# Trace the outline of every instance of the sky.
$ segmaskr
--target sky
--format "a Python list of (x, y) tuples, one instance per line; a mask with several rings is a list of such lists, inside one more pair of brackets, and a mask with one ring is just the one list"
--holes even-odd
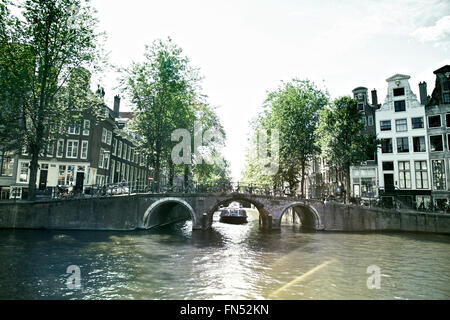
[[(294, 78), (311, 80), (322, 88), (326, 88), (332, 98), (351, 94), (354, 88), (361, 86), (377, 90), (379, 103), (383, 102), (387, 93), (387, 78), (397, 73), (411, 75), (410, 85), (419, 98), (418, 82), (427, 81), (429, 95), (433, 89), (435, 81), (433, 71), (450, 63), (450, 0), (424, 0), (418, 1), (396, 0), (335, 0), (308, 1), (298, 0), (230, 0), (226, 1), (198, 0), (181, 1), (173, 0), (156, 1), (148, 0), (92, 0), (92, 5), (98, 10), (99, 29), (107, 33), (105, 48), (109, 53), (109, 63), (119, 67), (128, 67), (132, 61), (138, 62), (143, 60), (144, 46), (158, 39), (172, 38), (190, 60), (192, 66), (198, 67), (203, 78), (202, 86), (210, 104), (217, 108), (217, 112), (227, 133), (227, 145), (224, 152), (231, 164), (232, 178), (237, 181), (245, 164), (245, 156), (250, 129), (249, 124), (261, 109), (268, 92), (277, 89), (281, 82)], [(107, 104), (112, 108), (114, 95), (118, 94), (118, 74), (111, 70), (103, 73), (100, 78), (93, 80), (93, 85), (100, 83), (105, 88)], [(133, 105), (124, 97), (121, 104), (121, 111), (132, 111)]]

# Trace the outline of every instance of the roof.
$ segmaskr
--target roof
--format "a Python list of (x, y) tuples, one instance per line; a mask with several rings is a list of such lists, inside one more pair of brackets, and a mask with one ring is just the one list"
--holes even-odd
[(434, 74), (443, 73), (450, 72), (450, 65), (446, 65), (438, 69), (433, 72)]
[(364, 91), (362, 90), (366, 91), (369, 90), (365, 87), (358, 87), (354, 89), (353, 88), (352, 92), (360, 91)]
[(408, 75), (400, 74), (396, 74), (392, 76), (385, 81), (389, 82), (397, 80), (406, 80), (410, 79), (410, 76)]
[(134, 115), (134, 112), (119, 112), (119, 114), (120, 118), (131, 119), (133, 119)]

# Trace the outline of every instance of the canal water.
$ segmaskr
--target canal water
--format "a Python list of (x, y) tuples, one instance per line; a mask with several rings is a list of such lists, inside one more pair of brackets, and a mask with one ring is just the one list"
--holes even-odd
[[(216, 216), (211, 232), (191, 231), (191, 222), (187, 221), (147, 231), (125, 232), (48, 231), (0, 230), (0, 299), (450, 299), (450, 237), (443, 235), (400, 233), (348, 233), (308, 232), (301, 230), (298, 225), (286, 224), (278, 231), (265, 232), (258, 229), (257, 212), (246, 225), (231, 225), (219, 223)], [(69, 266), (77, 266), (80, 271), (80, 289), (69, 289), (66, 283), (69, 276), (67, 270)], [(379, 269), (379, 288), (368, 289), (368, 283), (377, 287), (377, 273), (366, 273)]]

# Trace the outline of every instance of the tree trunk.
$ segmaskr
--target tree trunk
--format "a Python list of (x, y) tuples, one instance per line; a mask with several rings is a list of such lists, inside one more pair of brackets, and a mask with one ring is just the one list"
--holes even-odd
[(161, 186), (160, 175), (160, 155), (158, 154), (157, 153), (155, 161), (154, 176), (155, 187), (155, 191), (159, 191)]
[(169, 186), (172, 187), (173, 187), (175, 171), (174, 164), (171, 160), (170, 158), (168, 162), (169, 164), (169, 179), (168, 183), (169, 181)]
[(304, 193), (305, 177), (305, 162), (306, 161), (302, 160), (301, 165), (301, 197), (303, 198), (305, 197)]
[(348, 165), (345, 169), (345, 173), (346, 187), (346, 199), (347, 203), (350, 203), (350, 196), (351, 192), (350, 191), (351, 187), (350, 174), (350, 169)]
[(30, 201), (34, 201), (36, 196), (36, 184), (37, 180), (38, 164), (39, 151), (36, 145), (33, 145), (30, 150), (31, 156), (31, 160), (29, 168), (30, 172), (29, 176), (28, 193), (28, 200)]
[(190, 172), (189, 167), (190, 166), (186, 165), (184, 167), (184, 189), (186, 190), (188, 188)]

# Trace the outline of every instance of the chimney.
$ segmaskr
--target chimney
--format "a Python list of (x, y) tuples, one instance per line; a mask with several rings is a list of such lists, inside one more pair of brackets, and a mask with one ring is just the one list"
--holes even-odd
[(120, 96), (118, 95), (117, 94), (114, 98), (114, 111), (113, 109), (115, 116), (115, 118), (118, 118), (119, 117), (120, 107)]
[(426, 82), (424, 81), (425, 82), (420, 82), (419, 85), (420, 98), (420, 102), (422, 105), (426, 105), (428, 103), (427, 86)]
[(378, 101), (376, 88), (375, 90), (374, 88), (371, 92), (372, 100), (372, 105), (373, 105), (376, 110), (378, 106)]

